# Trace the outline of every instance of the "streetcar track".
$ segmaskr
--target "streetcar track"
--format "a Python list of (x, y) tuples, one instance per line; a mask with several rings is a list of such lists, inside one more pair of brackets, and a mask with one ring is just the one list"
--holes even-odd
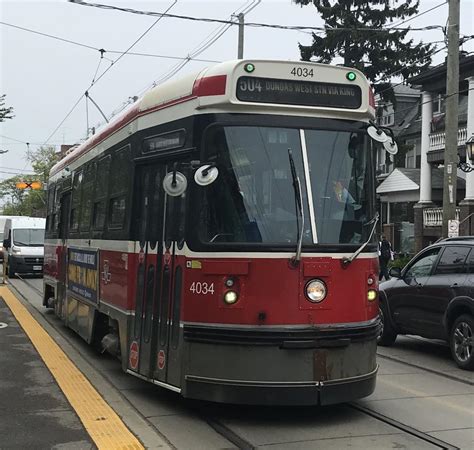
[(392, 356), (384, 355), (377, 353), (377, 357), (380, 358), (385, 359), (407, 365), (408, 366), (426, 371), (443, 377), (448, 379), (472, 386), (474, 386), (474, 381), (470, 381), (463, 378), (434, 369), (414, 363), (408, 362), (402, 359)]
[(356, 403), (346, 404), (351, 408), (370, 416), (384, 423), (402, 431), (419, 439), (434, 445), (444, 450), (459, 450), (459, 447), (453, 445), (448, 443), (417, 429), (377, 412)]
[(43, 289), (39, 289), (31, 283), (25, 278), (24, 278), (18, 274), (15, 274), (15, 277), (22, 281), (32, 289), (35, 291), (42, 297), (43, 293)]
[(239, 435), (229, 427), (221, 422), (217, 419), (213, 417), (205, 417), (203, 418), (208, 425), (212, 428), (219, 434), (225, 438), (233, 444), (237, 446), (238, 449), (243, 450), (254, 450), (259, 446), (255, 446), (245, 439)]

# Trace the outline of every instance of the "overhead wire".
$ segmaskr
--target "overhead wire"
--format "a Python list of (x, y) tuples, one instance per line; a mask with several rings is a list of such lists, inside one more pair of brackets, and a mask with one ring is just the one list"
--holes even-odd
[[(230, 28), (231, 24), (225, 24), (218, 27), (208, 35), (189, 53), (187, 57), (171, 68), (152, 83), (147, 85), (141, 89), (134, 95), (129, 97), (129, 100), (125, 101), (118, 107), (114, 109), (109, 119), (122, 111), (130, 104), (132, 103), (130, 100), (140, 96), (153, 87), (162, 83), (175, 75), (191, 61), (199, 61), (196, 57), (205, 51), (212, 45)], [(231, 13), (230, 17), (240, 14), (246, 14), (256, 7), (260, 2), (260, 0), (247, 0), (244, 4)], [(220, 61), (212, 61), (215, 62), (222, 62)]]
[[(449, 3), (445, 0), (443, 2), (431, 8), (420, 13), (418, 13), (393, 25), (394, 26), (398, 27), (398, 26), (413, 20), (422, 16), (439, 8)], [(391, 25), (387, 28), (391, 29)]]
[[(211, 18), (170, 14), (151, 11), (140, 10), (96, 3), (90, 3), (80, 0), (68, 0), (70, 3), (107, 10), (114, 10), (134, 14), (152, 16), (156, 16), (200, 22), (215, 23), (237, 25), (236, 21)], [(387, 28), (355, 27), (350, 28), (340, 27), (335, 28), (327, 27), (313, 27), (304, 25), (285, 25), (265, 23), (246, 22), (243, 26), (250, 27), (256, 27), (282, 29), (300, 31), (345, 31), (367, 31), (374, 32), (387, 31)], [(398, 31), (424, 31), (438, 29), (444, 29), (443, 25), (429, 25), (424, 27), (411, 28), (411, 27), (406, 28), (392, 27), (391, 30)]]
[[(95, 84), (103, 78), (107, 72), (141, 40), (161, 19), (160, 17), (149, 27), (120, 55), (117, 59), (112, 62), (110, 66), (106, 69), (96, 79), (95, 77), (89, 86), (74, 104), (73, 106), (59, 124), (54, 130), (48, 137), (44, 143), (45, 145), (62, 125), (72, 113), (85, 95)], [(174, 0), (172, 4), (167, 8), (166, 12), (170, 10), (177, 2), (177, 0)]]
[[(15, 25), (0, 21), (0, 25), (4, 25), (12, 27), (30, 33), (42, 35), (42, 36), (72, 44), (87, 48), (91, 50), (100, 52), (103, 51), (110, 54), (121, 54), (125, 52), (122, 50), (107, 50), (74, 41), (49, 34), (30, 29), (25, 27), (20, 27)], [(170, 55), (166, 55), (150, 53), (131, 52), (127, 52), (127, 56), (151, 57), (158, 58), (166, 59), (179, 60), (186, 59), (183, 57)], [(216, 63), (221, 62), (220, 60), (202, 59), (192, 58), (194, 61)], [(110, 62), (114, 61), (104, 56), (102, 57)]]

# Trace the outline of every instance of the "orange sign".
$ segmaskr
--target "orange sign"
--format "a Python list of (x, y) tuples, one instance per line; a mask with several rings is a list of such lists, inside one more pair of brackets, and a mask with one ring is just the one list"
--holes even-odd
[(39, 181), (33, 181), (29, 182), (17, 182), (16, 184), (16, 188), (21, 190), (28, 189), (37, 190), (42, 189), (42, 183)]

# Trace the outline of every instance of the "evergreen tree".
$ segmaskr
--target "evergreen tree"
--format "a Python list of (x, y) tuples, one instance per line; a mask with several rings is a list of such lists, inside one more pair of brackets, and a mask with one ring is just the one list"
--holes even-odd
[(4, 122), (7, 119), (12, 119), (13, 117), (13, 107), (6, 107), (5, 104), (5, 94), (1, 95), (0, 96), (0, 122)]
[(385, 99), (393, 101), (393, 93), (388, 82), (393, 72), (406, 79), (419, 73), (428, 67), (435, 47), (431, 44), (415, 43), (413, 39), (407, 39), (408, 30), (389, 30), (390, 25), (410, 17), (418, 13), (419, 0), (293, 0), (297, 4), (304, 6), (313, 4), (324, 21), (326, 30), (323, 37), (313, 33), (313, 43), (307, 46), (299, 44), (302, 61), (309, 61), (312, 57), (317, 62), (330, 63), (337, 57), (342, 58), (344, 65), (361, 70), (372, 83), (384, 78), (384, 83), (374, 83), (375, 93), (380, 92)]

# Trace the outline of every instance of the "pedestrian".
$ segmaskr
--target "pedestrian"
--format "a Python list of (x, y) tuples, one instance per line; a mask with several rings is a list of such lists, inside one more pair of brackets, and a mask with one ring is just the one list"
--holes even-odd
[(390, 242), (386, 238), (383, 234), (379, 243), (379, 259), (380, 269), (379, 280), (382, 281), (384, 277), (387, 280), (391, 279), (388, 273), (388, 263), (392, 258), (392, 254), (393, 254)]

